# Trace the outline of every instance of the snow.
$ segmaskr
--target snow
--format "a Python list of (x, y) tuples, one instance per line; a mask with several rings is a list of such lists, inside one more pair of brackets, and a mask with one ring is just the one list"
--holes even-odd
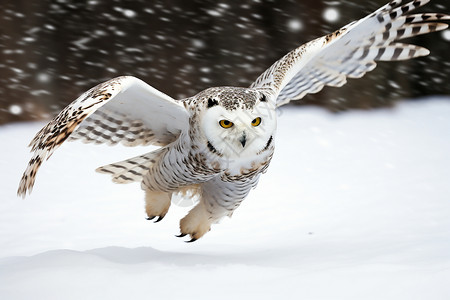
[(303, 23), (298, 19), (290, 19), (287, 24), (290, 31), (295, 32), (301, 31), (303, 28)]
[(327, 21), (333, 23), (339, 20), (339, 16), (340, 16), (339, 12), (336, 8), (332, 7), (329, 7), (325, 9), (322, 16)]
[(442, 31), (442, 36), (444, 40), (449, 41), (450, 41), (450, 30), (444, 30), (446, 31)]
[(134, 299), (139, 298), (186, 299), (274, 299), (450, 299), (450, 279), (450, 98), (437, 97), (401, 103), (394, 109), (334, 114), (312, 107), (289, 107), (281, 109), (276, 143), (277, 149), (270, 168), (231, 219), (226, 219), (199, 241), (189, 244), (173, 236), (178, 233), (178, 221), (189, 209), (173, 205), (167, 217), (157, 224), (145, 220), (142, 197), (138, 184), (114, 185), (107, 176), (92, 171), (98, 166), (146, 152), (148, 148), (123, 148), (66, 143), (41, 168), (33, 194), (24, 200), (17, 198), (15, 192), (21, 175), (30, 156), (25, 146), (44, 123), (24, 123), (0, 127), (0, 140), (7, 141), (1, 149), (0, 206), (0, 299)]
[(22, 109), (21, 106), (14, 104), (13, 104), (9, 106), (9, 109), (8, 109), (11, 114), (18, 115), (22, 113)]

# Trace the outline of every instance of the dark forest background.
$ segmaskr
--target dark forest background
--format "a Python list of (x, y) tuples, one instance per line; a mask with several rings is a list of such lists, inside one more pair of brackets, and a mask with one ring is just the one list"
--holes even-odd
[[(301, 44), (335, 30), (351, 21), (363, 17), (388, 1), (333, 1), (311, 0), (281, 1), (250, 0), (236, 1), (147, 1), (65, 0), (41, 1), (1, 0), (0, 5), (0, 124), (15, 121), (48, 119), (83, 92), (100, 82), (121, 75), (132, 75), (140, 78), (161, 91), (175, 98), (184, 98), (212, 86), (248, 86), (271, 64), (289, 51)], [(334, 111), (358, 108), (366, 109), (392, 105), (400, 99), (440, 94), (450, 94), (449, 76), (450, 72), (450, 30), (415, 38), (409, 42), (430, 48), (431, 56), (403, 62), (380, 63), (378, 68), (361, 79), (351, 81), (342, 88), (326, 88), (318, 94), (305, 97), (299, 104), (317, 104)], [(450, 0), (435, 0), (418, 11), (449, 13)]]

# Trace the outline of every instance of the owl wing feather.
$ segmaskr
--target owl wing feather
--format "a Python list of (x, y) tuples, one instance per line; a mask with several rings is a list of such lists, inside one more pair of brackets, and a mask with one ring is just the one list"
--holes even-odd
[(18, 195), (24, 197), (27, 191), (31, 192), (37, 171), (44, 160), (49, 158), (56, 149), (67, 139), (80, 139), (85, 142), (104, 143), (111, 145), (121, 143), (127, 146), (148, 145), (166, 145), (176, 140), (182, 131), (188, 128), (188, 113), (181, 102), (177, 102), (170, 97), (148, 85), (140, 79), (129, 76), (122, 76), (107, 81), (96, 86), (84, 93), (64, 109), (52, 120), (38, 132), (29, 145), (34, 153), (24, 173), (19, 185)]
[(347, 78), (359, 78), (376, 67), (376, 61), (387, 61), (404, 60), (428, 55), (429, 51), (422, 47), (396, 42), (401, 39), (446, 29), (448, 24), (436, 22), (442, 20), (450, 20), (450, 16), (436, 13), (408, 14), (415, 9), (424, 5), (431, 0), (415, 0), (402, 5), (403, 0), (394, 0), (366, 17), (351, 23), (332, 33), (309, 42), (293, 50), (277, 61), (268, 69), (249, 87), (254, 88), (270, 89), (276, 96), (277, 107), (286, 104), (292, 100), (302, 99), (306, 94), (319, 92), (324, 86), (340, 87), (346, 83)]

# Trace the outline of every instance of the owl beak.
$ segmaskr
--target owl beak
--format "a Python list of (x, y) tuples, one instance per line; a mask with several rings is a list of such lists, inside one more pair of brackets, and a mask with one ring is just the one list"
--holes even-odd
[(246, 135), (244, 131), (243, 134), (239, 139), (240, 144), (241, 142), (242, 147), (245, 147), (246, 143), (247, 139), (246, 141)]

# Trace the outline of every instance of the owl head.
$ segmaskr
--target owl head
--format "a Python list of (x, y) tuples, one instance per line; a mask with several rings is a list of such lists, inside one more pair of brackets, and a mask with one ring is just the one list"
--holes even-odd
[(276, 115), (274, 102), (265, 94), (258, 90), (246, 88), (224, 87), (206, 89), (200, 96), (204, 106), (203, 112), (200, 118), (200, 128), (205, 138), (206, 145), (209, 152), (216, 155), (229, 159), (235, 159), (252, 157), (265, 151), (272, 145), (276, 129)]

